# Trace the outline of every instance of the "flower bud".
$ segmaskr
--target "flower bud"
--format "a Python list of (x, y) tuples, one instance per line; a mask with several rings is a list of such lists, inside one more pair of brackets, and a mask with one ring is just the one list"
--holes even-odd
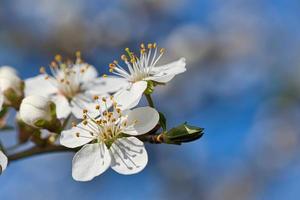
[(8, 66), (4, 66), (0, 67), (0, 87), (3, 93), (4, 97), (4, 104), (14, 107), (18, 109), (24, 95), (24, 83), (18, 76), (15, 70), (12, 68)]
[(25, 98), (24, 98), (21, 104), (20, 109), (20, 116), (23, 121), (27, 124), (34, 127), (47, 129), (54, 132), (58, 130), (60, 127), (60, 121), (57, 119), (56, 114), (56, 107), (54, 103), (50, 100), (47, 98), (39, 96), (29, 96)]

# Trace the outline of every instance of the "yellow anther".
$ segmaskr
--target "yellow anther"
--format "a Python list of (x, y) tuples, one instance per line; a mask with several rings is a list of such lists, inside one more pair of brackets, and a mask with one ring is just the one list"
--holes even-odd
[(83, 109), (83, 113), (87, 113), (89, 111), (87, 109)]
[(140, 49), (145, 49), (145, 46), (143, 42), (140, 46), (142, 48)]
[(86, 69), (83, 68), (79, 71), (82, 73), (84, 73)]
[(108, 76), (105, 74), (103, 74), (102, 77), (105, 78)]
[(75, 127), (77, 126), (76, 122), (72, 122), (72, 126)]
[(127, 56), (123, 54), (121, 57), (121, 58), (123, 61), (127, 61), (128, 60)]
[(116, 109), (117, 113), (121, 113), (121, 109), (119, 108)]
[(87, 119), (87, 115), (84, 114), (83, 117), (83, 119)]
[(155, 42), (153, 45), (153, 48), (156, 48), (157, 46), (157, 44)]
[(57, 63), (54, 61), (53, 60), (50, 64), (50, 67), (54, 68), (58, 67)]
[(76, 53), (75, 54), (77, 58), (81, 58), (81, 52), (80, 51), (76, 51)]
[(110, 63), (109, 66), (109, 68), (113, 69), (114, 68), (117, 66), (113, 63)]
[(116, 66), (118, 63), (118, 61), (114, 60), (113, 62)]
[(78, 131), (76, 134), (76, 137), (80, 137), (80, 133)]
[(162, 55), (165, 51), (165, 49), (163, 48), (162, 49), (161, 47), (160, 52)]
[(98, 100), (99, 98), (100, 97), (96, 95), (92, 98), (95, 100)]
[(148, 49), (154, 48), (153, 47), (152, 43), (148, 43), (147, 47), (148, 45)]
[(88, 123), (85, 119), (83, 122), (84, 125), (87, 125)]
[(98, 111), (100, 109), (100, 105), (96, 105), (95, 107)]
[(115, 70), (112, 68), (110, 68), (109, 71), (111, 73)]
[(102, 101), (105, 102), (106, 102), (106, 98), (104, 97), (102, 97)]
[(61, 62), (62, 60), (62, 56), (58, 54), (57, 54), (54, 59), (56, 60), (54, 61)]
[(42, 74), (46, 73), (45, 67), (40, 67), (40, 73)]

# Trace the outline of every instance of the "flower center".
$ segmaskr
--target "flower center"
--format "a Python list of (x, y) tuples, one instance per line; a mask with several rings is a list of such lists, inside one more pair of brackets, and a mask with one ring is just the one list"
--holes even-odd
[(87, 70), (89, 66), (87, 63), (83, 63), (82, 59), (81, 58), (80, 52), (76, 52), (76, 58), (75, 62), (70, 61), (72, 60), (63, 61), (61, 56), (60, 55), (56, 55), (54, 61), (52, 61), (50, 65), (51, 75), (47, 74), (45, 68), (43, 67), (40, 68), (40, 72), (47, 75), (46, 79), (58, 89), (60, 93), (70, 100), (79, 93), (81, 92), (82, 77)]
[(159, 49), (156, 43), (148, 43), (147, 47), (143, 44), (141, 44), (140, 49), (140, 55), (139, 57), (137, 56), (127, 48), (125, 50), (127, 54), (128, 55), (122, 54), (121, 58), (125, 63), (126, 64), (128, 69), (127, 71), (122, 67), (121, 67), (117, 61), (112, 61), (114, 62), (109, 64), (109, 71), (112, 73), (125, 78), (130, 82), (135, 82), (143, 80), (148, 77), (152, 75), (153, 71), (152, 71), (155, 66), (162, 56), (164, 54), (165, 50), (164, 48)]
[[(104, 98), (100, 100), (99, 99), (98, 95), (94, 97), (95, 100), (99, 100), (99, 104), (96, 105), (95, 108), (99, 113), (100, 117), (94, 118), (90, 116), (87, 110), (83, 110), (83, 122), (82, 122), (85, 127), (85, 130), (88, 130), (97, 142), (104, 142), (109, 148), (113, 142), (117, 139), (121, 137), (122, 137), (122, 133), (125, 128), (130, 128), (130, 126), (132, 126), (137, 122), (129, 122), (128, 120), (128, 116), (123, 114), (121, 110), (121, 109), (118, 108), (116, 104), (113, 100), (112, 98), (110, 99), (114, 102), (112, 111), (109, 111), (106, 101), (108, 100)], [(101, 110), (100, 103), (101, 100), (104, 104), (104, 108), (102, 109)], [(80, 134), (78, 134), (78, 137), (80, 137)]]

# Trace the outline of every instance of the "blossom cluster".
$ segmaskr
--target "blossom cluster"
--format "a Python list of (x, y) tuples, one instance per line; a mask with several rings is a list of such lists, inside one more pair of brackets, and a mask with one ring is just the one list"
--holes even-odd
[[(118, 173), (128, 175), (140, 172), (147, 165), (148, 157), (144, 144), (140, 137), (146, 135), (158, 126), (164, 128), (164, 117), (155, 109), (150, 95), (157, 85), (164, 85), (177, 75), (185, 71), (185, 59), (181, 58), (173, 62), (163, 65), (158, 64), (166, 49), (158, 47), (156, 43), (140, 44), (139, 54), (136, 54), (128, 48), (125, 49), (125, 54), (121, 56), (122, 64), (115, 60), (107, 66), (112, 74), (99, 76), (96, 68), (83, 60), (80, 52), (76, 52), (75, 61), (65, 59), (57, 54), (48, 68), (40, 67), (40, 75), (22, 81), (13, 68), (6, 66), (0, 67), (0, 94), (1, 118), (6, 115), (7, 108), (12, 107), (17, 110), (17, 120), (21, 134), (21, 141), (30, 138), (39, 146), (44, 140), (48, 144), (58, 144), (77, 151), (72, 162), (72, 177), (78, 181), (88, 181), (101, 174), (110, 167)], [(5, 170), (8, 160), (5, 154), (0, 151), (0, 161), (1, 171)], [(149, 106), (139, 107), (139, 102), (144, 94), (147, 98)], [(185, 135), (176, 135), (176, 138), (182, 137), (186, 140)], [(40, 133), (46, 133), (43, 139)], [(158, 137), (158, 142), (162, 139)]]

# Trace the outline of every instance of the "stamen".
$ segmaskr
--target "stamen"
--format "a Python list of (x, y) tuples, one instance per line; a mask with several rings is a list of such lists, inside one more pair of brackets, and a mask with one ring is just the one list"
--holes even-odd
[(45, 74), (46, 72), (45, 67), (41, 66), (43, 67), (40, 67), (40, 72), (41, 74)]

